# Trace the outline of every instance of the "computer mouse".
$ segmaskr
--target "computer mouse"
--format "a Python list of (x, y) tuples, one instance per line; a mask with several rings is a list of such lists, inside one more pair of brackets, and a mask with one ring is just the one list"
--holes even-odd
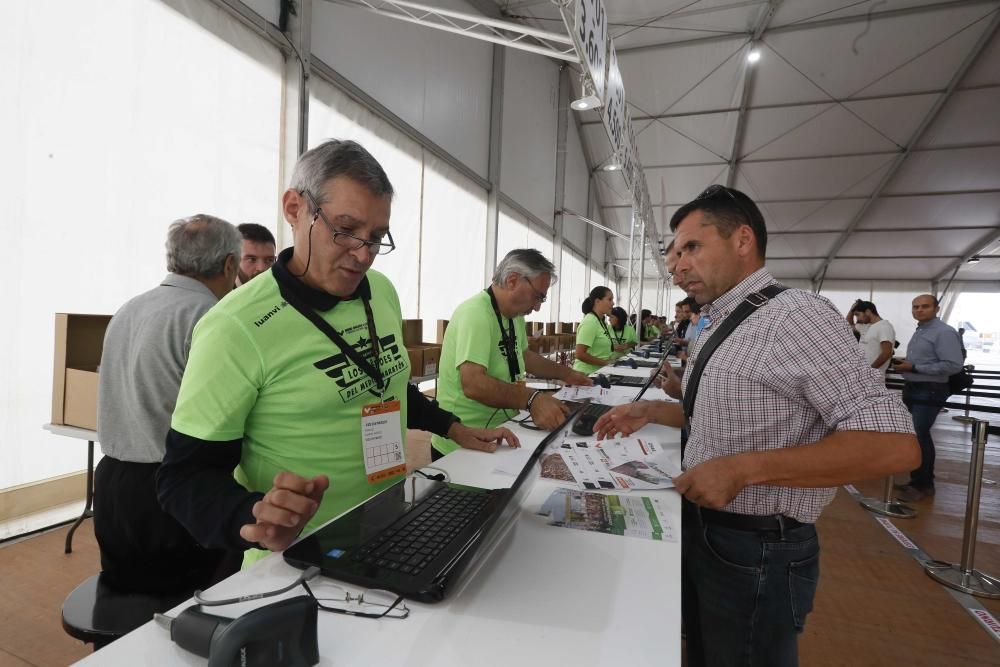
[(597, 374), (592, 377), (594, 384), (595, 384), (603, 388), (610, 388), (611, 386), (609, 378), (603, 374)]
[(637, 369), (639, 367), (638, 366), (635, 360), (631, 358), (625, 358), (626, 362), (628, 363), (629, 367), (633, 369)]

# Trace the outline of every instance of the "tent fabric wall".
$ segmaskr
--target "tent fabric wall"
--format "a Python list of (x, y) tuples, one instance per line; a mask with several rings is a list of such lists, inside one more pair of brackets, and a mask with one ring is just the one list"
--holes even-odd
[(581, 306), (589, 291), (585, 289), (588, 272), (587, 266), (582, 256), (571, 250), (564, 247), (562, 253), (562, 265), (559, 310), (554, 316), (558, 321), (569, 322), (579, 322), (583, 315)]
[(425, 154), (420, 254), (420, 300), (419, 317), (423, 319), (425, 333), (433, 331), (437, 319), (449, 319), (456, 306), (478, 290), (484, 288), (486, 223), (487, 217), (486, 192), (446, 163), (429, 154)]
[(7, 274), (2, 294), (14, 326), (0, 327), (0, 452), (0, 489), (81, 470), (87, 458), (80, 443), (43, 432), (40, 427), (50, 420), (54, 312), (114, 313), (126, 300), (159, 284), (166, 272), (163, 246), (170, 221), (203, 211), (237, 223), (255, 221), (276, 230), (282, 60), (281, 52), (214, 5), (202, 1), (110, 0), (100, 5), (50, 1), (10, 4), (0, 31), (0, 82), (5, 100), (0, 109), (0, 180), (3, 184)]
[(516, 201), (545, 224), (552, 225), (555, 185), (558, 82), (558, 66), (548, 59), (508, 48), (506, 52), (502, 132), (501, 191)]
[[(372, 14), (359, 9), (326, 2), (313, 2), (312, 53), (481, 176), (487, 177), (492, 71), (492, 47), (486, 43)], [(476, 11), (464, 3), (454, 1), (453, 8), (472, 13)]]
[(330, 138), (349, 138), (359, 142), (379, 161), (389, 176), (395, 190), (392, 207), (390, 228), (397, 250), (375, 260), (374, 268), (386, 274), (397, 288), (404, 318), (416, 318), (418, 314), (419, 272), (421, 233), (421, 191), (423, 175), (423, 148), (387, 123), (352, 100), (348, 96), (318, 77), (313, 77), (311, 87), (312, 97), (310, 101), (309, 128), (310, 148)]
[[(497, 252), (498, 260), (503, 258), (509, 251), (520, 248), (533, 248), (540, 251), (546, 258), (552, 260), (553, 242), (551, 231), (543, 231), (528, 222), (525, 218), (506, 206), (501, 206), (497, 246)], [(552, 308), (552, 301), (546, 301), (539, 310), (526, 316), (526, 320), (544, 322), (551, 321), (550, 315)]]

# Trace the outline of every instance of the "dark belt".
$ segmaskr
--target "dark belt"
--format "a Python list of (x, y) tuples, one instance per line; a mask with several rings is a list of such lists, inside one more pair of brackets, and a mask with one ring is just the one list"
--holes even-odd
[(745, 515), (719, 511), (701, 507), (699, 511), (703, 522), (741, 531), (754, 532), (780, 532), (810, 525), (782, 515)]

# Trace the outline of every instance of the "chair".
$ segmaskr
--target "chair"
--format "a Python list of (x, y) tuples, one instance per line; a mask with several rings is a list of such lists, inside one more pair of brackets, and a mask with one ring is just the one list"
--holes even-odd
[(76, 587), (67, 597), (62, 607), (62, 626), (67, 634), (86, 643), (92, 643), (96, 651), (152, 619), (155, 613), (161, 613), (176, 606), (191, 596), (190, 592), (163, 595), (123, 592), (113, 589), (102, 580), (102, 575), (98, 574), (89, 578)]

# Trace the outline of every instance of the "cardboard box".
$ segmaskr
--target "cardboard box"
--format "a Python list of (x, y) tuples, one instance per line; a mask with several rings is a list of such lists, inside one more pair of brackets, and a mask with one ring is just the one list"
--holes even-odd
[(419, 319), (407, 320), (402, 320), (404, 344), (406, 346), (418, 346), (423, 344), (423, 321)]
[(547, 335), (542, 337), (543, 352), (547, 354), (558, 351), (558, 337), (554, 335)]
[(541, 322), (526, 322), (526, 331), (528, 336), (533, 337), (540, 336), (544, 335), (545, 324)]
[(576, 324), (571, 322), (561, 322), (559, 332), (561, 334), (571, 334), (575, 333)]
[(539, 354), (543, 353), (543, 337), (539, 337), (530, 337), (528, 341), (528, 349)]
[(420, 344), (418, 345), (408, 345), (407, 350), (411, 367), (410, 377), (421, 377), (438, 374), (438, 370), (441, 350), (441, 346), (434, 344)]
[(553, 322), (545, 323), (545, 335), (549, 336), (557, 334), (558, 323)]
[(576, 335), (571, 333), (567, 334), (565, 333), (558, 336), (560, 350), (569, 351), (575, 349), (576, 339)]
[(111, 315), (96, 315), (57, 313), (55, 317), (55, 335), (53, 373), (52, 411), (51, 420), (52, 424), (62, 424), (95, 430), (97, 423), (98, 368), (100, 363), (105, 332), (111, 319)]
[(444, 335), (448, 325), (449, 320), (442, 320), (437, 320), (436, 344), (443, 344)]

